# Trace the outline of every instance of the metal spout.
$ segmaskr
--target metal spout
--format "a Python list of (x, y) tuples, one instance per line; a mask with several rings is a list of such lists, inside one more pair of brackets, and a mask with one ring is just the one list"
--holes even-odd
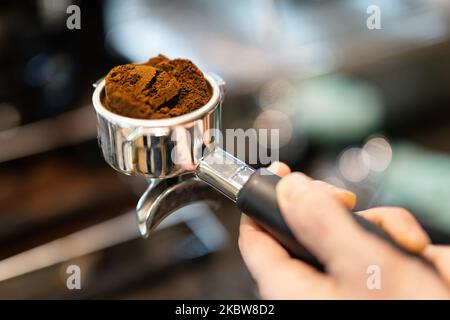
[(193, 174), (186, 174), (181, 176), (162, 180), (156, 179), (150, 180), (149, 186), (139, 200), (136, 208), (139, 230), (143, 237), (148, 237), (151, 231), (155, 229), (165, 218), (178, 209), (188, 204), (201, 201), (206, 202), (216, 210), (219, 205), (219, 193), (215, 192), (209, 185), (202, 181)]

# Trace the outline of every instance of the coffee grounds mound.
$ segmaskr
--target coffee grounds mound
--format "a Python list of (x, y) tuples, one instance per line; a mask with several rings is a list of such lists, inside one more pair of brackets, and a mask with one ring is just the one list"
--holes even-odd
[(212, 96), (207, 82), (202, 73), (191, 61), (183, 59), (175, 59), (171, 60), (161, 54), (142, 64), (127, 64), (114, 67), (106, 77), (105, 95), (102, 102), (106, 108), (113, 112), (126, 117), (145, 119), (157, 119), (175, 117), (194, 111), (207, 103)]

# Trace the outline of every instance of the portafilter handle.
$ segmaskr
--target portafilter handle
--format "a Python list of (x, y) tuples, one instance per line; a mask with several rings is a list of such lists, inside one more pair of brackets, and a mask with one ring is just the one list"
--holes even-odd
[[(324, 269), (320, 261), (303, 246), (294, 235), (283, 218), (278, 205), (275, 188), (280, 178), (266, 169), (254, 169), (217, 146), (199, 162), (196, 173), (199, 178), (235, 202), (242, 211), (253, 219), (283, 245), (289, 251), (291, 255), (314, 266), (320, 270)], [(409, 254), (411, 254), (401, 247), (385, 232), (380, 228), (359, 215), (349, 212), (357, 224), (366, 230), (382, 239), (397, 249)]]

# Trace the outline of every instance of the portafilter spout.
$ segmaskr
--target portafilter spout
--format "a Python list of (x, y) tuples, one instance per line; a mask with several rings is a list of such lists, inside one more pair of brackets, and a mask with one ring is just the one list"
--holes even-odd
[(148, 237), (151, 231), (155, 229), (165, 218), (178, 209), (188, 204), (201, 201), (206, 202), (214, 209), (218, 207), (218, 193), (213, 191), (208, 185), (192, 174), (186, 174), (178, 177), (163, 179), (152, 179), (148, 187), (139, 200), (136, 209), (139, 231), (143, 237)]

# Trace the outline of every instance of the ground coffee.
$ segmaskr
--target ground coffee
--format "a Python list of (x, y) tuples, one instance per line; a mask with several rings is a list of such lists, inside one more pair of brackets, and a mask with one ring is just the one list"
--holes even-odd
[(174, 117), (188, 113), (206, 104), (212, 96), (207, 82), (202, 73), (190, 60), (178, 59), (171, 60), (161, 54), (142, 64), (129, 64), (116, 66), (109, 72), (106, 78), (105, 95), (103, 103), (106, 108), (115, 113), (128, 117), (146, 119), (156, 119)]

